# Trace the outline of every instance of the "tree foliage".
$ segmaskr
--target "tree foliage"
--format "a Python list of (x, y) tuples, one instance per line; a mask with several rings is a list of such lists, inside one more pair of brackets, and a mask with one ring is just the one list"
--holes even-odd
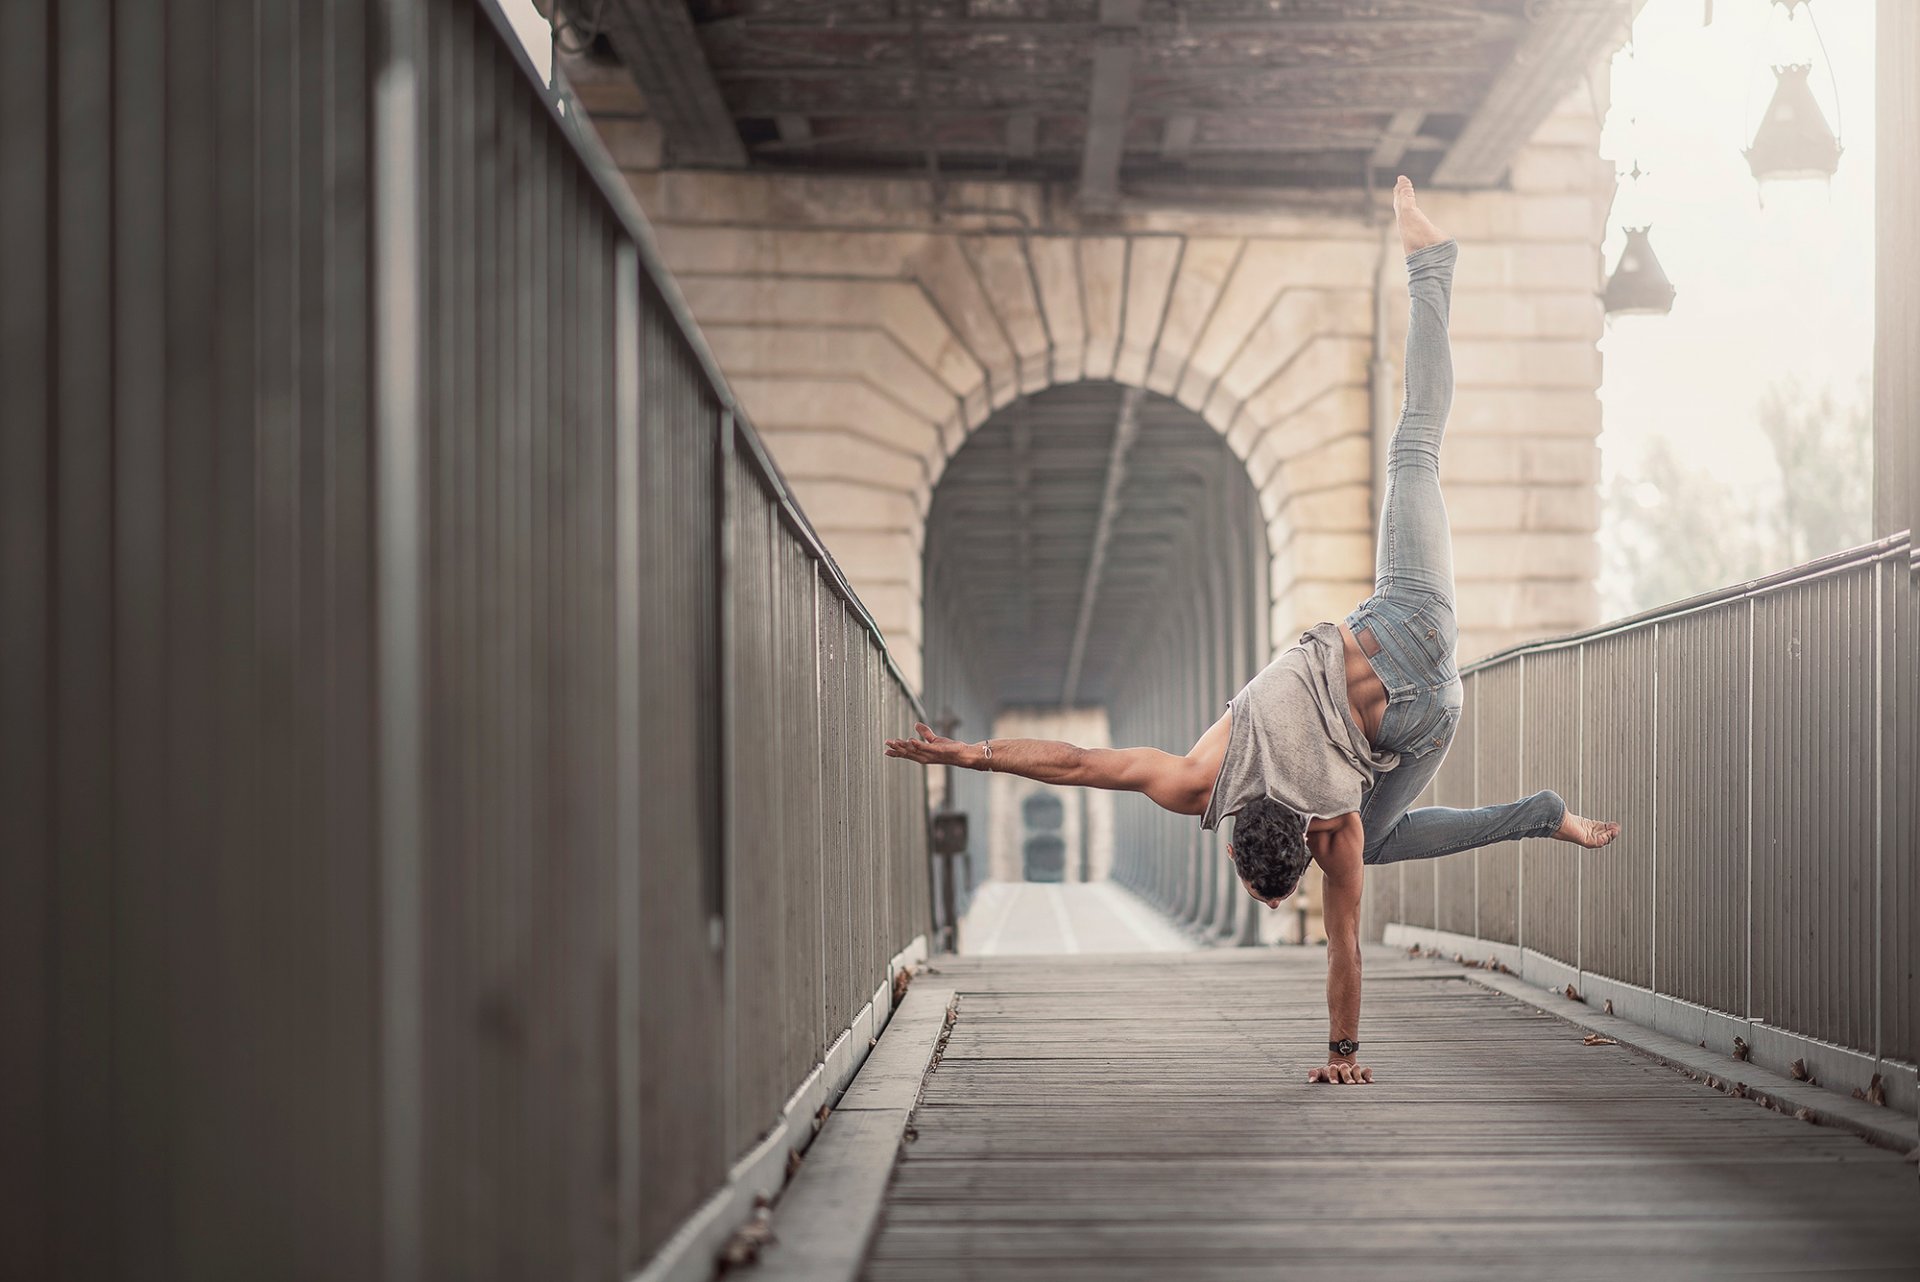
[(1772, 481), (1758, 485), (1735, 484), (1711, 467), (1689, 462), (1665, 439), (1653, 442), (1604, 486), (1602, 596), (1609, 614), (1617, 617), (1767, 574), (1869, 540), (1871, 525), (1871, 403), (1863, 385), (1859, 395), (1843, 401), (1831, 388), (1811, 389), (1790, 379), (1770, 386), (1761, 402), (1757, 427), (1774, 465)]

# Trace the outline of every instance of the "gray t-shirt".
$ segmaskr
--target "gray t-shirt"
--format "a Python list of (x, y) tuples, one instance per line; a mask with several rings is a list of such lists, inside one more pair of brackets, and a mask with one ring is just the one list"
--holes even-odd
[(1228, 706), (1231, 715), (1230, 738), (1201, 828), (1211, 830), (1251, 800), (1265, 796), (1310, 817), (1329, 817), (1359, 810), (1363, 796), (1380, 774), (1399, 765), (1398, 753), (1373, 750), (1351, 712), (1346, 685), (1344, 646), (1336, 624), (1324, 621), (1303, 633), (1298, 644), (1279, 655), (1238, 693)]

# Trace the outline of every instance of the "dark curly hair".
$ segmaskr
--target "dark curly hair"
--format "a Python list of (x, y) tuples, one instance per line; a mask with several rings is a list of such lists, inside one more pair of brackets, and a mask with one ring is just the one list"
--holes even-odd
[(1257, 896), (1268, 901), (1285, 898), (1295, 890), (1310, 859), (1306, 841), (1306, 817), (1293, 809), (1264, 797), (1245, 804), (1236, 814), (1230, 845), (1237, 871)]

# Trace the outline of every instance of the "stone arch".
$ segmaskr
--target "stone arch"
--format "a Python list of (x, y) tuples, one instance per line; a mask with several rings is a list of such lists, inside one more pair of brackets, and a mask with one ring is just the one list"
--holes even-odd
[(745, 407), (829, 545), (878, 619), (910, 679), (920, 680), (920, 559), (928, 503), (947, 461), (979, 423), (1018, 396), (1085, 379), (1112, 380), (1171, 396), (1212, 425), (1247, 466), (1266, 516), (1273, 569), (1273, 636), (1303, 620), (1342, 612), (1366, 590), (1370, 575), (1372, 285), (1381, 245), (1361, 224), (1324, 219), (1286, 234), (1192, 234), (1149, 227), (1116, 233), (1038, 232), (985, 227), (961, 231), (761, 230), (682, 227), (663, 235), (686, 296)]

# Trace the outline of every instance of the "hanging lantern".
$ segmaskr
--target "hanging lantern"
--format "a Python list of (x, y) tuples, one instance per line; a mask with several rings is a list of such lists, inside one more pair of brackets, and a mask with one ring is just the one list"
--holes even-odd
[(1831, 178), (1836, 171), (1843, 148), (1832, 131), (1809, 85), (1810, 63), (1773, 67), (1777, 80), (1775, 92), (1750, 146), (1744, 152), (1755, 178), (1761, 182)]
[(1670, 313), (1677, 292), (1660, 264), (1648, 238), (1649, 227), (1623, 227), (1626, 244), (1620, 259), (1607, 282), (1603, 298), (1605, 312), (1610, 316), (1641, 314), (1646, 315), (1664, 315)]

